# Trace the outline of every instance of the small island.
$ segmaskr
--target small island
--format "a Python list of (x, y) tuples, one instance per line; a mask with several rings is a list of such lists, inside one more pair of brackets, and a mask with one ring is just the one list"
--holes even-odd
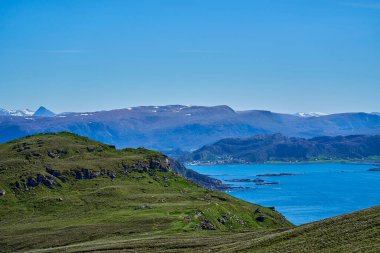
[(260, 174), (256, 176), (261, 177), (273, 177), (288, 176), (295, 176), (299, 174), (291, 173), (270, 173), (268, 174)]
[(228, 182), (239, 182), (250, 183), (254, 183), (258, 186), (272, 185), (276, 185), (280, 183), (276, 182), (269, 182), (259, 178), (254, 178), (256, 179), (237, 179), (225, 180)]
[(264, 182), (264, 180), (259, 178), (255, 178), (257, 179), (237, 179), (225, 180), (228, 182), (248, 182), (259, 183)]

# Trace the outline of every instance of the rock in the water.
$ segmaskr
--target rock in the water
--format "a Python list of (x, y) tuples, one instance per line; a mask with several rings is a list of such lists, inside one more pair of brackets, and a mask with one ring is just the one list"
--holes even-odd
[(380, 168), (371, 168), (373, 169), (369, 169), (368, 171), (375, 172), (380, 172)]

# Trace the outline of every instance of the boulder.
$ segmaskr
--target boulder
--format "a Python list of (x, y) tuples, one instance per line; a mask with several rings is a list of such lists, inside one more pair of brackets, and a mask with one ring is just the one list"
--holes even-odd
[(265, 217), (261, 216), (260, 216), (256, 218), (256, 221), (260, 222), (264, 222), (265, 221)]
[(34, 178), (30, 177), (28, 177), (27, 182), (28, 183), (26, 183), (28, 187), (34, 187), (38, 186), (39, 183)]
[(108, 171), (107, 174), (113, 181), (116, 177), (116, 173), (114, 172), (112, 172)]
[(56, 183), (53, 177), (51, 176), (46, 176), (43, 181), (43, 184), (48, 187), (49, 187), (55, 184)]
[(18, 181), (16, 181), (15, 185), (19, 190), (22, 186), (21, 183)]
[(5, 190), (0, 190), (0, 197), (5, 196), (5, 192), (6, 194)]
[(226, 222), (226, 220), (222, 217), (218, 217), (217, 219), (221, 224), (225, 224)]
[(54, 153), (50, 151), (47, 151), (48, 156), (51, 158), (55, 158), (56, 157)]
[(199, 229), (204, 230), (216, 230), (216, 228), (209, 220), (205, 219), (206, 220), (201, 221), (199, 225), (198, 224)]

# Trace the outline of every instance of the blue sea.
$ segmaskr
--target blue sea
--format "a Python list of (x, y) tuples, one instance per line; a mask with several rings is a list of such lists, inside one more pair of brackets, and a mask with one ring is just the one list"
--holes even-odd
[[(368, 169), (377, 167), (372, 165), (349, 164), (333, 163), (327, 163), (323, 164), (280, 164), (248, 165), (218, 165), (196, 166), (186, 166), (198, 172), (223, 181), (225, 183), (233, 186), (240, 187), (229, 191), (227, 193), (243, 200), (265, 206), (273, 206), (294, 224), (299, 225), (355, 211), (377, 205), (380, 205), (380, 172), (370, 172)], [(267, 174), (269, 173), (275, 174), (282, 173), (291, 173), (296, 174), (291, 176), (281, 176), (259, 177), (267, 182), (275, 182), (279, 184), (267, 185), (257, 185), (253, 182), (229, 182), (225, 180), (242, 179), (255, 179), (260, 174)]]

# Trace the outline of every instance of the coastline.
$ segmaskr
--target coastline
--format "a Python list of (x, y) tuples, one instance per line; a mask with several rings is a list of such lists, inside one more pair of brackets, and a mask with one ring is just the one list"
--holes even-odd
[(186, 166), (212, 166), (219, 165), (217, 166), (226, 165), (259, 165), (270, 164), (277, 165), (275, 164), (282, 165), (289, 165), (316, 164), (326, 164), (333, 163), (348, 164), (369, 165), (376, 166), (380, 166), (380, 161), (376, 160), (323, 160), (319, 160), (317, 161), (307, 161), (293, 162), (275, 161), (271, 161), (260, 163), (226, 163), (218, 162), (199, 162), (182, 163)]

